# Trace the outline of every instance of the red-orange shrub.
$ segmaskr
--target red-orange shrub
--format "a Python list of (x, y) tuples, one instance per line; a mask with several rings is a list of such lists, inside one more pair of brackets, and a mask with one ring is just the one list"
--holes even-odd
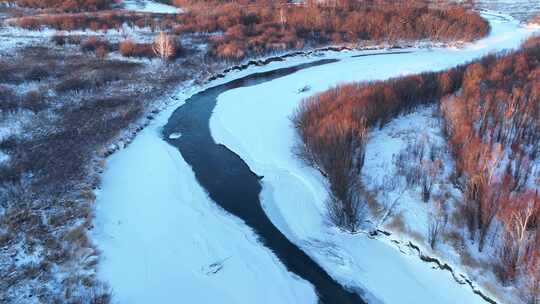
[(100, 10), (106, 9), (110, 8), (115, 1), (111, 0), (14, 0), (14, 2), (21, 6), (45, 9), (52, 9), (65, 12), (95, 11)]
[[(454, 180), (457, 186), (463, 190), (463, 200), (459, 209), (473, 240), (477, 240), (479, 251), (483, 249), (487, 236), (494, 222), (499, 221), (504, 228), (495, 236), (495, 242), (501, 246), (497, 251), (498, 260), (494, 267), (501, 280), (513, 280), (519, 275), (525, 276), (525, 280), (537, 282), (532, 288), (539, 291), (540, 281), (539, 276), (518, 265), (533, 265), (537, 270), (540, 262), (538, 253), (540, 249), (540, 178), (539, 173), (540, 145), (540, 40), (537, 36), (525, 42), (519, 51), (487, 56), (470, 64), (437, 73), (428, 73), (369, 83), (353, 83), (339, 86), (305, 99), (292, 118), (301, 142), (296, 151), (300, 157), (325, 174), (331, 183), (335, 183), (328, 173), (340, 167), (342, 176), (351, 173), (353, 169), (335, 165), (343, 160), (335, 156), (335, 151), (350, 151), (339, 155), (361, 167), (364, 155), (356, 155), (348, 147), (355, 142), (362, 142), (366, 136), (354, 135), (363, 130), (359, 123), (364, 121), (370, 126), (383, 124), (402, 112), (410, 110), (421, 103), (440, 102), (446, 136), (455, 161), (456, 176)], [(346, 141), (338, 140), (335, 129), (348, 130)]]
[(155, 54), (152, 48), (152, 44), (148, 43), (137, 43), (132, 41), (128, 39), (123, 41), (119, 43), (119, 51), (122, 56), (129, 57), (144, 57), (148, 58), (155, 57)]

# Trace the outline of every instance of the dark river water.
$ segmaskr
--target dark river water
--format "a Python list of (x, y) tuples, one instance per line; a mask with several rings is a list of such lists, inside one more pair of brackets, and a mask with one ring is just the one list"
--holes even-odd
[[(309, 282), (313, 285), (321, 302), (331, 304), (365, 303), (356, 292), (349, 290), (338, 283), (323, 269), (304, 252), (289, 240), (274, 226), (265, 213), (258, 198), (261, 191), (260, 177), (255, 174), (240, 157), (224, 146), (214, 142), (210, 132), (209, 121), (217, 101), (217, 97), (222, 93), (232, 89), (260, 84), (288, 75), (303, 69), (335, 62), (337, 60), (320, 60), (314, 62), (266, 72), (253, 74), (224, 84), (215, 86), (194, 95), (182, 106), (175, 110), (164, 129), (164, 137), (168, 143), (178, 148), (186, 162), (191, 166), (199, 183), (205, 188), (211, 198), (224, 209), (240, 218), (258, 234), (262, 243), (273, 251), (289, 271)], [(178, 132), (183, 135), (178, 138), (170, 138), (170, 135)]]

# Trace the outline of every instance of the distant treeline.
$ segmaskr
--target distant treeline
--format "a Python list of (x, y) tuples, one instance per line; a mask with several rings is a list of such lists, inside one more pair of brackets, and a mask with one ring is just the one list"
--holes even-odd
[(124, 23), (140, 26), (149, 26), (155, 29), (167, 30), (176, 35), (188, 33), (212, 33), (210, 40), (210, 53), (216, 57), (235, 60), (269, 53), (269, 52), (332, 44), (355, 43), (367, 41), (376, 43), (426, 40), (442, 42), (457, 41), (471, 41), (485, 36), (489, 31), (489, 24), (476, 13), (457, 6), (446, 6), (436, 9), (424, 4), (409, 2), (378, 1), (375, 5), (366, 1), (309, 2), (305, 5), (289, 4), (278, 1), (256, 1), (245, 3), (234, 1), (227, 2), (215, 1), (181, 1), (185, 13), (167, 16), (154, 14), (133, 14), (118, 12), (106, 12), (91, 14), (42, 15), (20, 18), (15, 22), (21, 27), (34, 29), (44, 26), (62, 30), (85, 29), (101, 30), (121, 27)]
[(111, 0), (15, 0), (11, 1), (4, 1), (7, 2), (13, 2), (21, 6), (35, 8), (56, 10), (66, 12), (74, 12), (95, 11), (99, 10), (108, 9), (117, 1)]
[(212, 51), (216, 56), (228, 58), (241, 58), (245, 56), (263, 53), (272, 50), (299, 48), (313, 44), (317, 45), (326, 44), (355, 43), (361, 41), (372, 41), (379, 42), (431, 40), (440, 41), (473, 40), (488, 34), (489, 25), (477, 14), (456, 6), (440, 9), (432, 9), (425, 5), (416, 5), (405, 3), (382, 2), (375, 6), (369, 6), (357, 1), (336, 1), (334, 5), (315, 4), (301, 5), (278, 5), (274, 4), (255, 6), (244, 6), (233, 2), (221, 5), (195, 5), (183, 16), (184, 22), (176, 29), (182, 32), (223, 32), (213, 39)]

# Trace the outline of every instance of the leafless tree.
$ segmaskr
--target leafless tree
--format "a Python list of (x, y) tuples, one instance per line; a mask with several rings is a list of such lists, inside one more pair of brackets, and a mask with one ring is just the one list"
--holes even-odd
[(527, 239), (528, 235), (528, 229), (529, 225), (535, 218), (534, 216), (538, 214), (538, 211), (540, 203), (536, 198), (532, 198), (528, 200), (523, 208), (518, 208), (512, 211), (511, 219), (508, 225), (510, 225), (509, 230), (516, 241), (521, 244)]
[(538, 258), (537, 229), (531, 229), (533, 221), (537, 221), (540, 209), (540, 201), (536, 193), (531, 191), (518, 198), (518, 206), (509, 206), (502, 212), (502, 216), (505, 227), (505, 232), (502, 246), (499, 250), (499, 275), (503, 281), (513, 280), (517, 275), (518, 271), (518, 266), (522, 260), (530, 264), (533, 258)]
[(517, 273), (517, 267), (519, 259), (519, 251), (517, 246), (509, 233), (505, 233), (497, 250), (497, 257), (498, 259), (495, 270), (500, 280), (504, 283), (508, 282), (512, 280), (516, 277)]
[(525, 284), (527, 296), (527, 300), (529, 304), (537, 304), (540, 300), (540, 257), (537, 248), (530, 258), (527, 264), (526, 273), (525, 272), (526, 277)]
[(161, 31), (156, 37), (152, 46), (153, 50), (156, 55), (164, 60), (168, 60), (175, 56), (176, 50), (173, 39), (168, 35), (165, 32)]
[(328, 211), (331, 221), (342, 228), (354, 233), (358, 230), (360, 222), (360, 217), (366, 205), (366, 201), (359, 178), (364, 159), (367, 134), (367, 130), (365, 121), (353, 122), (349, 125), (333, 127), (328, 128), (324, 137), (318, 140), (317, 144), (313, 143), (311, 147), (319, 151), (322, 149), (326, 153), (311, 153), (311, 154), (324, 156), (315, 160), (319, 167), (327, 177), (330, 183), (330, 187), (328, 205)]
[(340, 199), (334, 193), (330, 192), (327, 204), (328, 215), (331, 222), (337, 226), (353, 233), (357, 232), (360, 227), (361, 217), (367, 205), (366, 199), (357, 179), (349, 184), (349, 189), (344, 197)]
[(435, 248), (440, 236), (444, 230), (446, 226), (447, 222), (447, 216), (445, 211), (444, 206), (442, 201), (436, 201), (432, 207), (432, 210), (428, 212), (428, 233), (427, 238), (431, 248), (435, 250)]
[(469, 222), (469, 228), (472, 235), (477, 226), (479, 233), (478, 251), (482, 252), (484, 246), (486, 237), (494, 219), (500, 209), (503, 198), (501, 194), (500, 187), (495, 181), (495, 170), (498, 166), (503, 156), (501, 145), (497, 145), (492, 151), (490, 147), (483, 148), (477, 156), (477, 160), (471, 161), (476, 164), (479, 162), (477, 173), (469, 177), (466, 185), (465, 194), (467, 207), (466, 209), (475, 215), (469, 214), (466, 215), (469, 220), (474, 222)]
[(422, 172), (420, 180), (421, 180), (422, 196), (423, 201), (427, 203), (430, 199), (433, 187), (436, 182), (436, 180), (440, 173), (442, 165), (442, 162), (439, 160), (435, 160), (425, 159), (420, 161), (421, 163)]
[[(400, 199), (405, 191), (405, 185), (400, 184), (398, 176), (392, 176), (390, 177), (385, 177), (382, 182), (382, 184), (378, 187), (377, 191), (379, 194), (380, 209), (377, 212), (381, 215), (379, 221), (377, 225), (379, 227), (383, 225), (388, 219), (394, 216), (398, 207), (400, 203)], [(392, 199), (390, 194), (397, 194)]]

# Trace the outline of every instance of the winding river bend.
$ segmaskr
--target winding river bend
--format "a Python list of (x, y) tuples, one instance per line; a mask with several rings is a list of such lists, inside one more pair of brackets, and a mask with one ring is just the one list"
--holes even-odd
[[(98, 196), (93, 239), (103, 253), (98, 274), (114, 291), (117, 303), (171, 303), (179, 300), (190, 303), (315, 303), (317, 297), (327, 303), (484, 303), (468, 286), (461, 288), (449, 274), (397, 250), (391, 242), (373, 240), (366, 236), (340, 233), (325, 224), (323, 200), (326, 192), (319, 176), (301, 166), (291, 153), (294, 135), (287, 118), (306, 94), (297, 94), (298, 88), (308, 85), (315, 91), (321, 91), (342, 82), (380, 80), (407, 74), (441, 70), (465, 63), (488, 53), (515, 47), (536, 30), (520, 26), (511, 19), (490, 13), (485, 15), (492, 27), (491, 35), (463, 48), (418, 48), (402, 49), (403, 53), (386, 56), (356, 52), (333, 54), (322, 58), (339, 58), (339, 62), (323, 61), (253, 75), (208, 89), (192, 97), (181, 107), (171, 104), (148, 127), (141, 131), (129, 146), (110, 156)], [(178, 95), (182, 101), (189, 90)], [(253, 171), (265, 176), (263, 182)], [(216, 210), (215, 202), (224, 210)], [(224, 212), (236, 215), (223, 217)], [(304, 280), (296, 280), (292, 273)], [(305, 62), (303, 57), (294, 62)]]
[[(272, 250), (290, 271), (310, 282), (315, 288), (320, 300), (326, 304), (337, 303), (345, 304), (352, 303), (365, 303), (358, 294), (343, 287), (333, 279), (315, 262), (305, 253), (289, 240), (274, 226), (265, 213), (258, 198), (261, 191), (260, 177), (255, 174), (240, 157), (224, 146), (215, 143), (210, 133), (209, 120), (211, 116), (219, 95), (226, 91), (241, 87), (252, 86), (283, 77), (303, 69), (335, 62), (338, 60), (326, 59), (290, 67), (254, 74), (213, 87), (194, 95), (173, 113), (163, 131), (166, 139), (170, 144), (178, 148), (186, 162), (191, 165), (198, 181), (208, 192), (210, 197), (223, 208), (227, 211), (241, 218), (245, 223), (256, 231), (265, 245)], [(175, 138), (174, 133), (182, 133), (181, 137)]]

